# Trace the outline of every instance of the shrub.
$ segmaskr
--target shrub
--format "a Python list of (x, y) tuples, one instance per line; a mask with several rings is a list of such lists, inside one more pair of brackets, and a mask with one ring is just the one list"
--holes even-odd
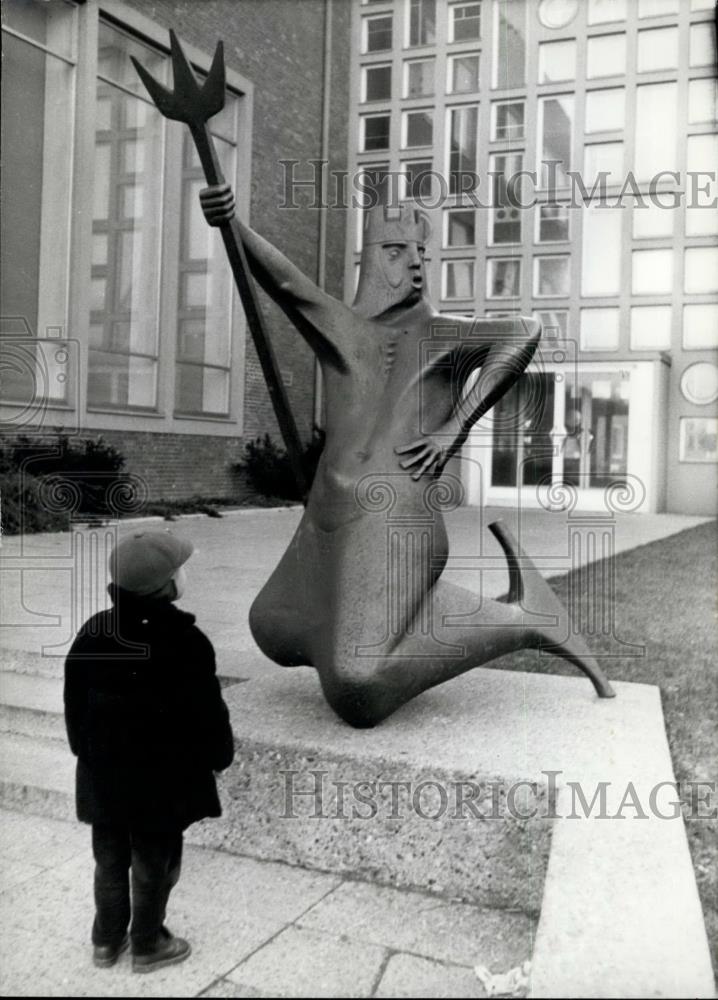
[[(269, 434), (246, 443), (244, 459), (236, 466), (245, 473), (250, 484), (259, 493), (265, 496), (297, 501), (303, 499), (300, 495), (286, 450), (274, 443)], [(302, 461), (307, 482), (307, 487), (311, 486), (324, 445), (325, 433), (318, 428), (314, 428), (311, 441), (305, 446), (302, 457)]]
[(9, 535), (50, 531), (69, 530), (70, 515), (68, 511), (56, 511), (47, 508), (42, 495), (42, 480), (19, 470), (0, 471), (0, 516), (3, 532)]
[(70, 516), (78, 513), (102, 517), (118, 516), (110, 498), (128, 481), (124, 469), (125, 460), (119, 451), (99, 438), (71, 442), (64, 433), (58, 432), (54, 439), (33, 440), (27, 437), (20, 437), (0, 447), (0, 473), (2, 477), (3, 529), (9, 533), (66, 529), (69, 525)]

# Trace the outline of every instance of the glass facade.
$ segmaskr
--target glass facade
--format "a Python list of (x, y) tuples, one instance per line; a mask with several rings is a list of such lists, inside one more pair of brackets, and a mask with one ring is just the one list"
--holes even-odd
[[(665, 358), (667, 467), (677, 481), (691, 471), (679, 457), (679, 416), (697, 416), (679, 394), (681, 368), (718, 347), (718, 220), (715, 166), (718, 161), (714, 32), (711, 4), (678, 0), (586, 0), (575, 5), (542, 5), (536, 0), (482, 0), (481, 4), (439, 0), (423, 15), (424, 4), (387, 0), (381, 15), (394, 19), (394, 72), (404, 67), (403, 99), (387, 99), (383, 109), (403, 136), (386, 151), (390, 170), (403, 174), (402, 196), (418, 198), (434, 231), (427, 264), (433, 299), (441, 311), (475, 315), (537, 314), (544, 325), (544, 343), (569, 342), (579, 366), (631, 365)], [(620, 379), (592, 376), (589, 369), (559, 390), (550, 378), (543, 387), (555, 404), (559, 430), (567, 407), (580, 411), (585, 439), (572, 438), (563, 450), (565, 462), (594, 489), (611, 477), (631, 474), (630, 433), (646, 400), (638, 396), (649, 376)], [(519, 482), (521, 462), (504, 454), (509, 447), (505, 429), (497, 431), (490, 487)], [(413, 161), (406, 156), (409, 115), (431, 116), (431, 140)], [(398, 41), (399, 30), (414, 38), (424, 16), (436, 41), (423, 40), (415, 71)], [(520, 446), (532, 457), (533, 478), (540, 477), (535, 440)], [(352, 248), (347, 273), (352, 276), (358, 258)], [(507, 398), (506, 411), (520, 404)], [(427, 125), (417, 130), (426, 141)]]
[[(192, 143), (181, 127), (164, 119), (153, 105), (130, 59), (134, 57), (165, 85), (172, 79), (167, 53), (96, 7), (57, 0), (8, 0), (3, 5), (3, 269), (3, 314), (20, 318), (27, 336), (35, 340), (31, 364), (3, 376), (3, 399), (22, 399), (44, 386), (47, 402), (66, 412), (56, 421), (81, 419), (91, 430), (109, 418), (113, 427), (167, 430), (176, 420), (232, 420), (232, 376), (242, 376), (232, 353), (235, 325), (232, 281), (219, 231), (205, 225), (197, 194), (206, 183)], [(224, 110), (209, 125), (225, 178), (236, 181), (239, 95), (228, 89)], [(80, 94), (76, 77), (93, 82)], [(244, 187), (236, 193), (242, 203)]]

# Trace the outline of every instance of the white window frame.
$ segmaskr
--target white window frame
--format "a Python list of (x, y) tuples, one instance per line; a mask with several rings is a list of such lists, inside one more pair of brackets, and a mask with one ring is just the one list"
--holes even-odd
[[(533, 257), (532, 293), (532, 297), (539, 300), (554, 299), (562, 299), (570, 297), (571, 272), (571, 258), (570, 254), (538, 254)], [(566, 262), (567, 284), (566, 291), (562, 292), (541, 293), (539, 290), (539, 279), (540, 263), (545, 260), (561, 260)]]
[[(428, 107), (413, 107), (402, 112), (401, 131), (401, 147), (402, 151), (409, 150), (433, 149), (435, 132), (435, 109), (432, 105)], [(432, 138), (431, 142), (419, 145), (408, 145), (408, 120), (410, 115), (422, 113), (427, 113), (431, 116), (432, 134)]]
[(482, 3), (478, 0), (459, 0), (459, 2), (451, 3), (449, 10), (449, 42), (452, 44), (457, 42), (455, 35), (455, 26), (456, 20), (455, 13), (458, 9), (462, 9), (471, 6), (479, 6), (479, 32), (475, 39), (459, 39), (458, 44), (477, 43), (481, 42), (483, 23), (482, 25), (483, 16)]
[[(445, 301), (459, 301), (464, 302), (475, 298), (476, 292), (476, 261), (474, 257), (456, 256), (458, 257), (442, 260), (442, 299)], [(456, 264), (466, 264), (470, 265), (471, 275), (471, 291), (469, 295), (463, 296), (448, 296), (448, 267)]]
[[(464, 251), (477, 246), (476, 233), (476, 209), (471, 206), (456, 206), (446, 210), (443, 214), (443, 233), (442, 237), (443, 247), (450, 250)], [(453, 245), (449, 243), (450, 221), (450, 217), (457, 212), (473, 213), (474, 221), (474, 240), (470, 243)]]
[(392, 95), (392, 83), (390, 74), (389, 94), (387, 97), (367, 99), (367, 77), (369, 71), (379, 69), (389, 69), (391, 74), (392, 63), (379, 62), (363, 65), (361, 69), (360, 104), (379, 104), (383, 102), (390, 102)]
[[(451, 128), (453, 112), (468, 111), (474, 111), (476, 118), (476, 147), (474, 163), (471, 169), (476, 173), (478, 167), (480, 126), (481, 122), (480, 115), (480, 104), (475, 101), (467, 103), (448, 105), (445, 110), (445, 141), (444, 145), (445, 153), (445, 177), (450, 187), (451, 161)], [(466, 130), (465, 121), (462, 125), (460, 143), (462, 143)]]
[[(565, 243), (570, 243), (571, 237), (571, 214), (568, 202), (553, 202), (545, 201), (536, 203), (534, 243), (540, 246), (561, 245)], [(557, 207), (565, 209), (567, 222), (568, 232), (566, 237), (556, 240), (542, 240), (540, 231), (541, 219), (541, 209), (545, 207)]]
[[(428, 97), (432, 97), (436, 92), (436, 60), (434, 56), (411, 59), (406, 59), (403, 64), (402, 73), (402, 95), (403, 99), (418, 100), (422, 100)], [(432, 63), (434, 67), (433, 78), (433, 87), (431, 91), (420, 95), (409, 95), (409, 66), (419, 63)]]
[[(465, 51), (450, 54), (447, 59), (447, 69), (446, 92), (451, 95), (472, 95), (478, 93), (480, 88), (481, 54), (479, 51)], [(457, 60), (468, 58), (476, 58), (478, 63), (477, 67), (476, 82), (476, 87), (472, 90), (457, 90), (453, 89), (454, 77), (454, 68)]]
[[(499, 256), (487, 257), (486, 278), (486, 298), (493, 301), (514, 301), (522, 298), (521, 289), (523, 277), (522, 258), (518, 256), (511, 256), (505, 257)], [(510, 262), (518, 265), (519, 278), (518, 283), (518, 292), (514, 295), (498, 295), (492, 294), (491, 284), (492, 272), (496, 263)]]
[[(521, 97), (510, 99), (491, 101), (490, 142), (525, 142), (526, 130), (526, 98)], [(503, 137), (497, 137), (497, 116), (499, 107), (513, 104), (522, 104), (524, 111), (523, 133), (519, 136)]]
[[(361, 46), (362, 54), (368, 54), (372, 55), (379, 52), (390, 52), (394, 47), (394, 31), (395, 27), (393, 13), (390, 11), (362, 17), (361, 36)], [(387, 48), (369, 50), (368, 46), (369, 22), (387, 18), (391, 21), (392, 29), (392, 45)]]
[[(179, 202), (181, 130), (167, 131), (164, 162), (165, 172), (160, 217), (163, 226), (160, 255), (157, 264), (161, 293), (158, 322), (158, 385), (155, 411), (137, 411), (122, 409), (87, 408), (87, 392), (90, 314), (90, 290), (96, 102), (96, 83), (98, 75), (97, 37), (100, 18), (162, 52), (168, 52), (166, 29), (122, 0), (102, 0), (76, 6), (75, 48), (77, 53), (76, 82), (71, 112), (74, 123), (72, 180), (68, 198), (68, 213), (71, 218), (67, 326), (80, 344), (79, 368), (81, 381), (80, 402), (74, 413), (65, 405), (57, 415), (57, 424), (78, 424), (87, 430), (146, 430), (149, 418), (158, 432), (207, 433), (208, 422), (213, 424), (212, 434), (219, 437), (241, 435), (243, 429), (246, 320), (235, 289), (232, 293), (229, 410), (228, 416), (194, 414), (186, 416), (174, 413), (178, 294)], [(226, 178), (236, 193), (238, 216), (248, 217), (251, 185), (253, 84), (245, 77), (228, 67), (226, 73), (227, 87), (237, 95), (237, 135), (244, 138), (237, 145), (234, 174)], [(183, 42), (183, 48), (191, 64), (205, 73), (209, 71), (213, 55)]]
[[(388, 110), (376, 113), (361, 114), (360, 119), (359, 152), (368, 154), (385, 153), (390, 149), (391, 141), (391, 114)], [(366, 149), (366, 121), (370, 119), (377, 119), (379, 118), (385, 118), (389, 121), (389, 125), (387, 143), (386, 147), (374, 147), (370, 149)]]

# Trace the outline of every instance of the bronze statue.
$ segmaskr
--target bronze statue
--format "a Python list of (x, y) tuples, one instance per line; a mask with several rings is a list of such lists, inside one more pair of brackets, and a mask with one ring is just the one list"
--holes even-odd
[[(367, 213), (358, 292), (351, 308), (324, 292), (270, 244), (235, 217), (233, 195), (213, 163), (200, 199), (207, 221), (241, 246), (243, 260), (262, 288), (278, 303), (320, 361), (324, 379), (326, 408), (325, 445), (302, 519), (286, 553), (251, 607), (249, 627), (266, 656), (283, 666), (315, 666), (327, 701), (344, 720), (356, 727), (374, 726), (419, 693), (514, 650), (544, 646), (584, 670), (602, 698), (614, 692), (581, 638), (572, 636), (564, 608), (501, 521), (490, 525), (508, 559), (510, 583), (507, 601), (492, 601), (440, 579), (449, 554), (442, 513), (443, 468), (474, 425), (521, 376), (539, 344), (540, 324), (531, 318), (481, 320), (437, 314), (427, 299), (424, 264), (427, 222), (413, 206), (377, 207)], [(147, 86), (164, 114), (170, 92)], [(480, 367), (480, 376), (469, 392), (462, 390), (469, 373)], [(189, 122), (197, 142), (196, 119), (184, 111), (170, 115)], [(178, 56), (172, 39), (176, 80)]]

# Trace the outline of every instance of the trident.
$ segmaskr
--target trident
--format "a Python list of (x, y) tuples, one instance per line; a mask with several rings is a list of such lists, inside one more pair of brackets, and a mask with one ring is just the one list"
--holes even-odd
[[(171, 53), (175, 91), (170, 90), (158, 81), (132, 56), (132, 61), (156, 107), (164, 117), (188, 124), (208, 185), (212, 186), (225, 183), (212, 137), (207, 126), (208, 120), (223, 109), (225, 101), (225, 71), (222, 41), (218, 42), (208, 76), (201, 89), (174, 31), (170, 30)], [(237, 219), (233, 217), (219, 227), (248, 323), (295, 479), (301, 495), (305, 500), (307, 490), (302, 458), (302, 446), (271, 344), (267, 336), (254, 282), (249, 269)]]

